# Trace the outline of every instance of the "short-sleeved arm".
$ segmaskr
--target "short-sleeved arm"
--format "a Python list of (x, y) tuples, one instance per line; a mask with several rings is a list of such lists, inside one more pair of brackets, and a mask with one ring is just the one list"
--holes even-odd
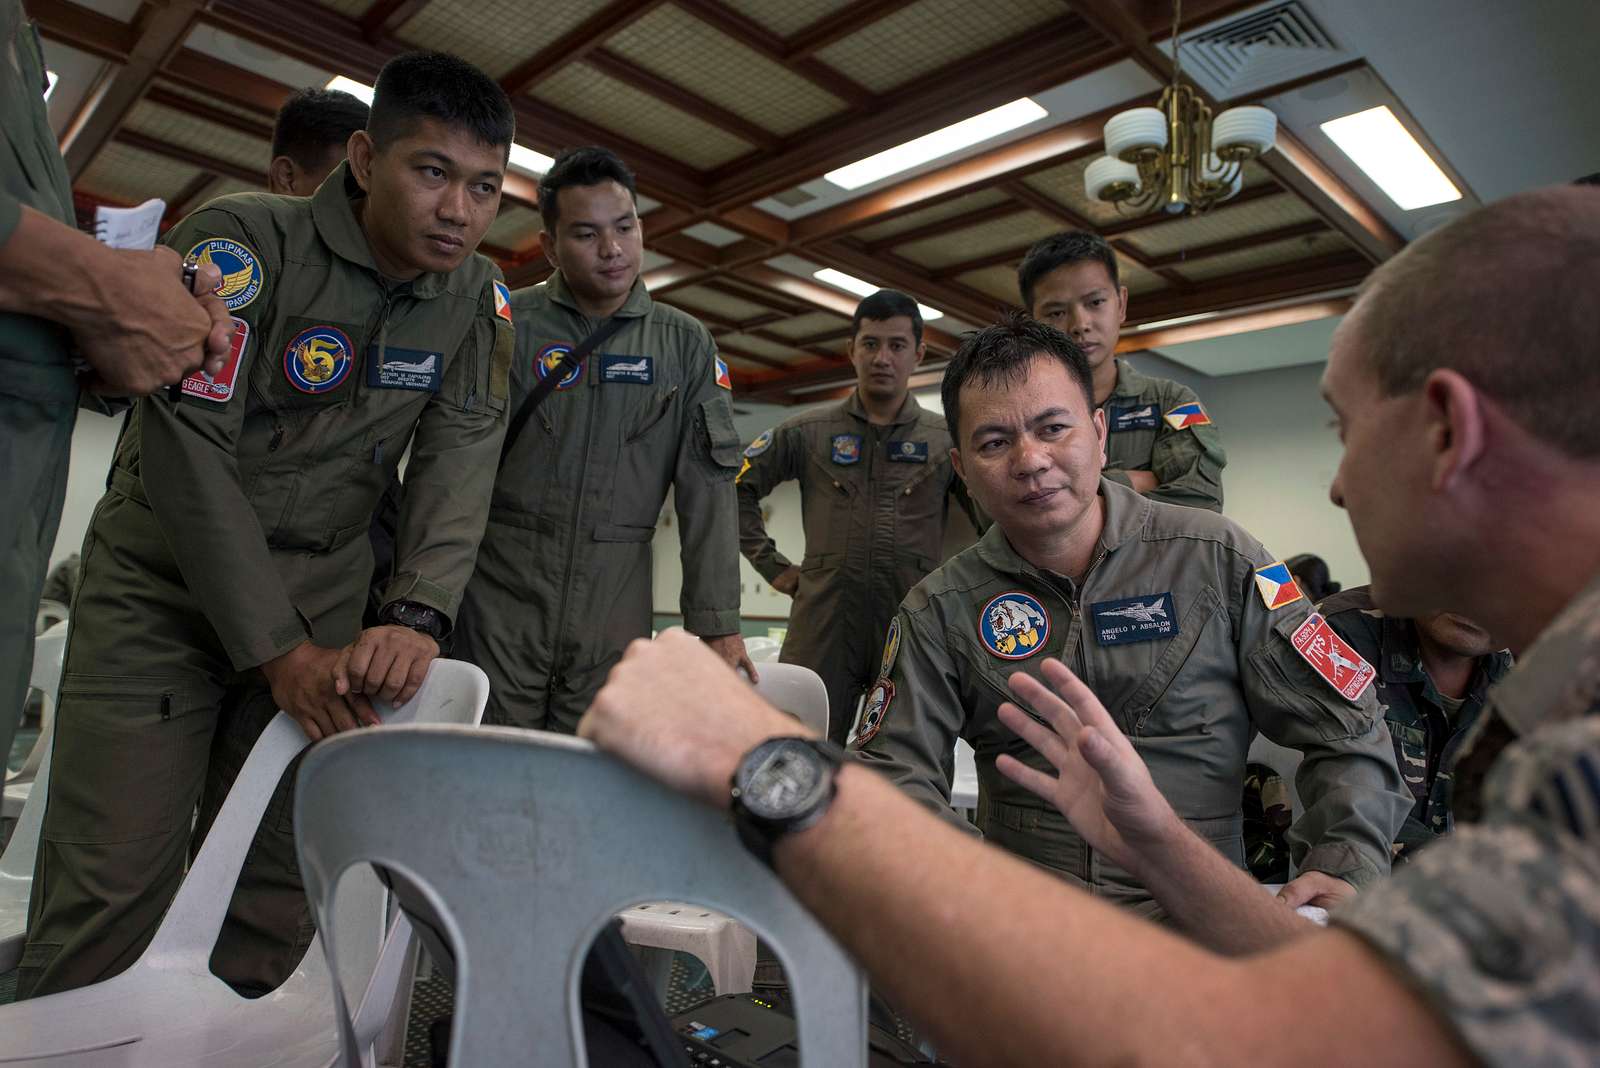
[(1305, 808), (1288, 833), (1293, 858), (1300, 870), (1319, 870), (1363, 888), (1389, 871), (1392, 843), (1414, 803), (1396, 765), (1390, 737), (1370, 685), (1355, 700), (1344, 696), (1296, 651), (1292, 636), (1311, 614), (1303, 597), (1269, 610), (1259, 592), (1251, 572), (1246, 571), (1239, 646), (1241, 680), (1249, 713), (1257, 729), (1271, 740), (1304, 754), (1295, 782)]
[[(1147, 494), (1151, 499), (1221, 512), (1223, 504), (1222, 473), (1227, 461), (1217, 426), (1213, 423), (1194, 392), (1187, 387), (1174, 383), (1175, 389), (1163, 400), (1164, 412), (1158, 427), (1151, 457), (1151, 470), (1158, 481), (1158, 486)], [(1201, 410), (1204, 422), (1185, 418), (1184, 408), (1190, 404)]]
[(1549, 728), (1507, 752), (1493, 773), (1491, 790), (1502, 794), (1500, 805), (1492, 802), (1485, 824), (1463, 828), (1423, 850), (1391, 880), (1368, 891), (1333, 916), (1333, 921), (1365, 939), (1454, 1029), (1471, 1051), (1488, 1065), (1591, 1065), (1600, 1046), (1600, 779), (1600, 716), (1591, 713), (1586, 719)]
[(874, 768), (915, 799), (969, 832), (976, 830), (949, 807), (954, 770), (954, 747), (965, 721), (957, 666), (947, 650), (943, 636), (926, 631), (932, 609), (913, 614), (902, 606), (885, 639), (885, 659), (891, 659), (890, 670), (868, 692), (857, 721), (852, 749), (864, 765)]
[(740, 550), (762, 577), (771, 582), (791, 566), (792, 562), (781, 552), (766, 529), (759, 503), (781, 483), (801, 477), (804, 461), (804, 436), (800, 428), (781, 426), (757, 437), (745, 450), (742, 468), (737, 480)]

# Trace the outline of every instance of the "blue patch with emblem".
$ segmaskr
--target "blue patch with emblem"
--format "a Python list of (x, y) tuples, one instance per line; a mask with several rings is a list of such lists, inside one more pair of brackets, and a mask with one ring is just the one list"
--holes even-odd
[(368, 388), (401, 389), (428, 392), (438, 392), (442, 380), (443, 353), (390, 347), (380, 351), (377, 345), (371, 345), (368, 350), (366, 379)]
[(753, 458), (760, 456), (769, 449), (772, 443), (774, 431), (768, 429), (753, 439), (744, 452), (744, 457)]
[(929, 461), (929, 447), (927, 442), (897, 441), (890, 441), (887, 446), (889, 461), (895, 462), (925, 464)]
[(261, 292), (265, 283), (265, 272), (253, 250), (242, 243), (228, 238), (212, 238), (200, 241), (187, 253), (201, 265), (210, 264), (216, 266), (221, 275), (221, 285), (217, 292), (230, 312), (236, 312), (250, 304)]
[(1107, 432), (1113, 432), (1146, 429), (1155, 429), (1159, 427), (1161, 416), (1154, 405), (1107, 407)]
[(992, 598), (981, 610), (978, 625), (979, 636), (987, 649), (995, 656), (1010, 660), (1025, 659), (1044, 649), (1050, 633), (1049, 615), (1041, 602), (1031, 595), (1021, 591), (1011, 591)]
[[(549, 377), (567, 353), (572, 352), (572, 346), (565, 343), (555, 343), (544, 347), (534, 356), (533, 365), (539, 379), (543, 380)], [(578, 364), (565, 373), (555, 386), (555, 390), (562, 391), (567, 390), (577, 383), (583, 371), (583, 364)]]
[(353, 346), (343, 331), (330, 326), (313, 326), (294, 336), (286, 346), (283, 359), (286, 378), (295, 389), (308, 394), (324, 394), (340, 386), (349, 375), (354, 362)]
[(854, 434), (837, 434), (831, 438), (832, 460), (835, 464), (850, 465), (857, 463), (861, 458), (862, 436)]
[(651, 356), (600, 355), (600, 376), (602, 382), (622, 382), (646, 385), (654, 384), (654, 362)]
[(1172, 593), (1163, 593), (1096, 603), (1090, 606), (1096, 639), (1103, 646), (1137, 642), (1174, 637), (1180, 633)]

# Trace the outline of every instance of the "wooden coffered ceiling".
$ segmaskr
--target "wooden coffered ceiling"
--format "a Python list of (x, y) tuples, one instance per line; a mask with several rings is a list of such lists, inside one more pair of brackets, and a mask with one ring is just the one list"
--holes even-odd
[[(1130, 59), (1158, 80), (1167, 79), (1167, 4), (1144, 0), (558, 0), (537, 5), (515, 0), (89, 0), (24, 0), (51, 46), (94, 57), (99, 71), (65, 126), (61, 144), (81, 199), (120, 204), (163, 196), (175, 218), (219, 194), (263, 187), (273, 112), (297, 85), (285, 71), (347, 75), (370, 84), (387, 58), (414, 47), (440, 48), (462, 55), (501, 81), (516, 106), (519, 141), (548, 155), (578, 143), (610, 145), (635, 167), (646, 203), (647, 283), (656, 296), (701, 318), (716, 334), (741, 396), (779, 402), (815, 399), (851, 375), (841, 350), (856, 299), (808, 276), (829, 265), (879, 285), (904, 289), (949, 316), (927, 332), (934, 360), (954, 349), (955, 331), (985, 322), (1016, 300), (1014, 267), (1038, 237), (1069, 226), (1095, 229), (1113, 240), (1133, 297), (1130, 323), (1268, 307), (1279, 319), (1298, 302), (1327, 315), (1327, 295), (1348, 290), (1402, 241), (1378, 216), (1286, 130), (1276, 150), (1249, 167), (1241, 195), (1203, 217), (1126, 217), (1083, 196), (1082, 170), (1098, 152), (1105, 118), (1152, 95), (1064, 121), (812, 212), (783, 217), (757, 202), (790, 196), (825, 172), (1024, 95), (1040, 93)], [(501, 212), (483, 247), (519, 286), (545, 278), (534, 179), (512, 173)], [(1252, 6), (1235, 0), (1188, 0), (1186, 29)], [(226, 62), (207, 43), (221, 39), (262, 60)]]

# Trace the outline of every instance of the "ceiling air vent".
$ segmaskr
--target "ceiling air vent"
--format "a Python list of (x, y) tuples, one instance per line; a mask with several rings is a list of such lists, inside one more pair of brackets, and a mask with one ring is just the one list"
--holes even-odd
[(1219, 100), (1225, 101), (1329, 68), (1354, 57), (1334, 43), (1302, 2), (1290, 0), (1226, 22), (1208, 26), (1182, 37), (1184, 72)]

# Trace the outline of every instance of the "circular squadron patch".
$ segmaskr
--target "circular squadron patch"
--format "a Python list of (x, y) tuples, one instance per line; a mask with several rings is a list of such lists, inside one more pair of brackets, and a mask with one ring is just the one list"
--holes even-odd
[(1027, 659), (1045, 647), (1050, 631), (1050, 621), (1044, 606), (1034, 597), (1022, 591), (1012, 591), (994, 597), (982, 608), (978, 622), (979, 635), (985, 646), (994, 656), (1009, 660)]
[(858, 749), (870, 741), (880, 731), (895, 694), (895, 688), (892, 682), (886, 678), (880, 678), (868, 692), (864, 700), (852, 747)]
[[(534, 359), (534, 368), (540, 380), (548, 378), (558, 365), (564, 355), (572, 351), (572, 346), (565, 343), (557, 343), (546, 346), (538, 352)], [(559, 391), (567, 390), (578, 382), (583, 372), (583, 365), (579, 364), (563, 375), (554, 388)]]
[(187, 253), (202, 265), (215, 265), (221, 274), (222, 282), (218, 294), (230, 312), (236, 312), (250, 304), (260, 294), (265, 282), (264, 270), (252, 249), (238, 241), (221, 237), (205, 239), (197, 244)]
[(758, 457), (770, 448), (773, 440), (773, 431), (769, 429), (763, 432), (754, 439), (744, 451), (745, 456), (751, 458)]
[(316, 326), (303, 331), (290, 340), (284, 351), (284, 368), (287, 379), (294, 388), (307, 394), (322, 394), (335, 389), (346, 380), (354, 363), (352, 344), (342, 330), (329, 326)]

